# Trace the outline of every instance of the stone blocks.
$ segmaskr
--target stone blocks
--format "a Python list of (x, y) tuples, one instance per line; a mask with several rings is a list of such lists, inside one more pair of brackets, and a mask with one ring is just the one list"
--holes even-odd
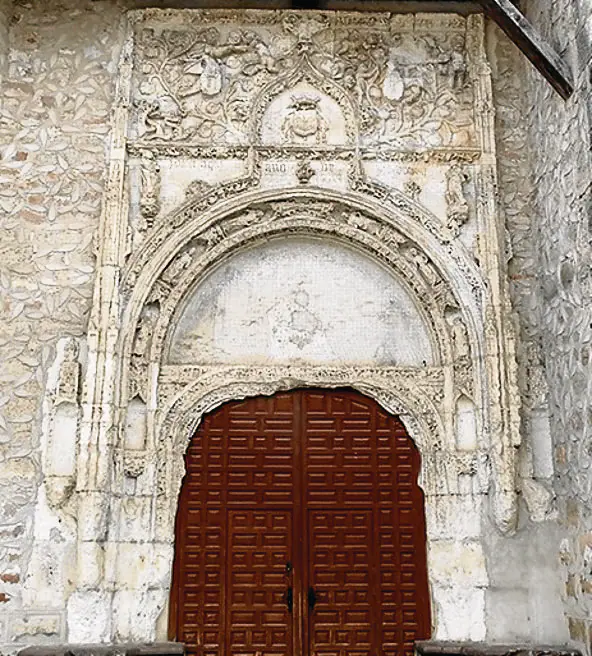
[(170, 642), (154, 643), (124, 643), (108, 645), (92, 644), (65, 644), (52, 646), (32, 647), (21, 650), (18, 656), (182, 656), (185, 652), (182, 644)]

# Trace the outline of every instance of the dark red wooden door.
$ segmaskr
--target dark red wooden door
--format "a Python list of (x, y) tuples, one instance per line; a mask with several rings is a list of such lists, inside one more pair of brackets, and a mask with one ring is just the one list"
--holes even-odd
[(410, 656), (414, 640), (430, 637), (430, 612), (427, 580), (423, 496), (417, 484), (420, 456), (400, 421), (360, 394), (349, 390), (299, 390), (229, 403), (205, 417), (189, 447), (186, 458), (187, 473), (182, 486), (176, 528), (176, 547), (171, 598), (171, 637), (186, 643), (190, 656)]

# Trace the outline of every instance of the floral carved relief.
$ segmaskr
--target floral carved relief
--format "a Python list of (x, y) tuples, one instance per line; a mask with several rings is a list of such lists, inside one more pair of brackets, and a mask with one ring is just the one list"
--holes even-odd
[[(465, 22), (461, 20), (442, 29), (436, 22), (424, 26), (412, 20), (404, 21), (384, 15), (358, 29), (337, 16), (326, 16), (315, 31), (295, 27), (303, 24), (298, 16), (293, 23), (274, 19), (271, 14), (219, 13), (202, 15), (198, 24), (168, 26), (137, 14), (136, 71), (133, 100), (133, 136), (146, 141), (180, 141), (239, 144), (253, 143), (252, 116), (258, 117), (262, 100), (266, 100), (268, 85), (275, 96), (280, 86), (293, 86), (301, 79), (316, 80), (324, 91), (349, 104), (356, 114), (354, 130), (363, 132), (365, 144), (385, 144), (410, 149), (421, 147), (471, 147), (477, 145), (472, 117), (473, 92)], [(324, 118), (314, 97), (295, 96), (286, 115), (284, 135), (299, 136), (289, 124), (318, 125), (314, 137), (322, 144)]]

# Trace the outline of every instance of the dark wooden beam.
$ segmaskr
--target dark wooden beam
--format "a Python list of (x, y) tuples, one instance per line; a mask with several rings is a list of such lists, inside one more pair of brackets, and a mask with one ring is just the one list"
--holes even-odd
[(573, 94), (574, 88), (572, 78), (568, 67), (550, 45), (545, 42), (536, 32), (532, 25), (510, 0), (480, 0), (486, 14), (493, 19), (561, 96), (565, 101)]

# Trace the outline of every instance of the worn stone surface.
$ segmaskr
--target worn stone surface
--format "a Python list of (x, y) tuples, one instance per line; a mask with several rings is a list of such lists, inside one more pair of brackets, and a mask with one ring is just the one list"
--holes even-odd
[[(190, 298), (177, 322), (169, 349), (169, 362), (180, 364), (190, 362), (196, 352), (199, 364), (243, 362), (257, 364), (272, 364), (284, 357), (291, 361), (339, 365), (351, 364), (420, 366), (434, 364), (430, 330), (407, 291), (381, 267), (355, 251), (312, 239), (290, 238), (276, 241), (243, 252), (215, 270)], [(225, 311), (230, 305), (232, 313)]]
[(65, 645), (61, 645), (25, 648), (19, 652), (19, 656), (174, 656), (185, 654), (182, 644), (171, 642), (163, 642), (161, 643), (122, 643), (114, 645), (87, 644), (79, 645), (72, 643)]
[(582, 653), (577, 649), (562, 645), (522, 643), (511, 643), (463, 642), (429, 640), (416, 642), (416, 653), (427, 656), (433, 654), (442, 656), (446, 655), (481, 656), (516, 656), (520, 655), (525, 656), (578, 656)]
[(553, 488), (556, 495), (562, 538), (557, 549), (563, 568), (563, 595), (571, 637), (590, 651), (590, 614), (592, 610), (592, 583), (590, 577), (590, 532), (592, 528), (590, 450), (592, 407), (592, 383), (590, 353), (592, 347), (591, 190), (590, 124), (591, 113), (590, 62), (592, 55), (592, 8), (586, 0), (561, 1), (551, 3), (528, 1), (527, 11), (530, 18), (545, 37), (555, 46), (572, 70), (577, 90), (568, 103), (561, 103), (532, 72), (528, 71), (529, 95), (530, 100), (527, 117), (528, 138), (533, 157), (533, 205), (536, 221), (532, 239), (535, 247), (537, 273), (536, 304), (549, 391), (550, 427), (555, 473)]
[(579, 84), (574, 99), (564, 106), (500, 32), (488, 26), (484, 51), (481, 19), (448, 15), (139, 11), (126, 15), (133, 2), (0, 3), (0, 252), (0, 653), (12, 654), (25, 644), (151, 640), (165, 637), (174, 516), (186, 441), (202, 414), (226, 400), (304, 385), (356, 387), (402, 418), (421, 450), (435, 637), (453, 640), (526, 640), (589, 643), (591, 522), (589, 510), (590, 293), (589, 59), (590, 8), (585, 1), (527, 2), (529, 15), (572, 64)]
[(23, 609), (23, 585), (31, 575), (33, 539), (37, 539), (44, 562), (34, 575), (43, 589), (56, 583), (59, 591), (71, 578), (64, 569), (68, 529), (64, 522), (34, 527), (34, 510), (42, 474), (40, 447), (43, 422), (41, 412), (48, 369), (55, 357), (58, 340), (69, 335), (82, 335), (87, 329), (94, 273), (93, 235), (98, 224), (104, 186), (105, 162), (105, 138), (108, 133), (115, 66), (118, 57), (120, 9), (109, 3), (45, 3), (43, 10), (28, 3), (0, 2), (0, 74), (2, 104), (0, 122), (0, 456), (0, 613), (5, 630), (0, 640), (0, 651), (12, 651), (14, 645), (65, 638), (64, 603), (56, 614), (55, 599), (45, 603), (42, 591), (31, 614)]

